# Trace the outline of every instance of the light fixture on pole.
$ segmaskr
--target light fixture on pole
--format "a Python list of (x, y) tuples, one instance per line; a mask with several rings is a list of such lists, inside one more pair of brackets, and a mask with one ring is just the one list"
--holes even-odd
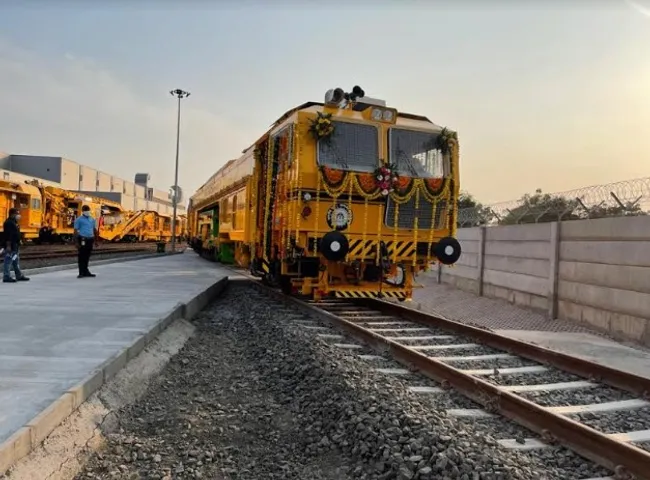
[(172, 223), (171, 227), (172, 231), (172, 240), (171, 251), (175, 253), (176, 241), (176, 222), (178, 198), (178, 181), (179, 159), (180, 126), (181, 116), (181, 99), (188, 97), (190, 93), (180, 89), (170, 90), (170, 94), (178, 98), (177, 129), (176, 153), (175, 164), (175, 175), (173, 191), (172, 195), (173, 209)]

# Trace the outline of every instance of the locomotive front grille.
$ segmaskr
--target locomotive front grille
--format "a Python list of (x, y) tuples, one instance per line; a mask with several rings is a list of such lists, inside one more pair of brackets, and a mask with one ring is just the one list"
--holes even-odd
[[(397, 220), (397, 228), (406, 229), (413, 229), (415, 224), (415, 219), (418, 218), (418, 230), (441, 229), (446, 228), (447, 212), (447, 200), (441, 200), (435, 203), (435, 217), (433, 213), (434, 204), (422, 199), (419, 202), (417, 212), (415, 206), (415, 195), (407, 202), (399, 205)], [(385, 221), (385, 225), (391, 228), (395, 228), (395, 216), (396, 204), (389, 196), (387, 203)]]

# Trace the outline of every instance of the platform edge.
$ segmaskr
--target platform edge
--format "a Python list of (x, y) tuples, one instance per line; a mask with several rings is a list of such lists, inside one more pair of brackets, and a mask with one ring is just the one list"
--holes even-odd
[(70, 388), (44, 409), (25, 425), (0, 444), (0, 478), (4, 475), (19, 461), (28, 455), (50, 435), (54, 429), (62, 423), (84, 403), (87, 399), (115, 376), (128, 362), (139, 354), (151, 343), (170, 325), (175, 321), (183, 318), (189, 321), (212, 301), (222, 293), (229, 281), (227, 274), (185, 303), (180, 302), (167, 314), (120, 352), (110, 358), (78, 384)]

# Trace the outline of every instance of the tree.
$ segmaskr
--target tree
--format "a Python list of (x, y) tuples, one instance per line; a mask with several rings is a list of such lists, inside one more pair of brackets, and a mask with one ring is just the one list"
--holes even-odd
[(458, 209), (458, 218), (457, 223), (458, 227), (474, 227), (484, 225), (493, 219), (494, 215), (489, 207), (485, 207), (475, 199), (472, 195), (467, 192), (461, 192), (457, 201)]
[(563, 196), (548, 194), (543, 194), (541, 189), (537, 189), (533, 195), (527, 194), (522, 197), (515, 208), (506, 210), (507, 214), (499, 219), (499, 224), (505, 225), (516, 224), (538, 223), (584, 219), (592, 219), (619, 216), (630, 216), (647, 215), (648, 212), (643, 211), (638, 202), (622, 202), (612, 194), (615, 201), (613, 205), (602, 202), (598, 205), (588, 207), (580, 198), (573, 199)]
[(589, 208), (586, 217), (592, 219), (617, 216), (634, 216), (647, 215), (648, 212), (643, 211), (638, 202), (629, 202), (629, 201), (622, 204), (610, 205), (597, 205)]
[(565, 197), (548, 194), (543, 194), (541, 189), (537, 189), (533, 195), (527, 194), (520, 199), (518, 207), (508, 210), (506, 215), (498, 223), (506, 225), (512, 224), (539, 223), (568, 220), (583, 218), (579, 213), (581, 207), (579, 202)]

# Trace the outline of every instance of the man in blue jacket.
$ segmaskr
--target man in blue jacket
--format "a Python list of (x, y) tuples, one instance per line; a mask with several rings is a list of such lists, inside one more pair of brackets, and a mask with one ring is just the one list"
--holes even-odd
[[(14, 283), (18, 281), (28, 281), (29, 279), (22, 274), (19, 265), (19, 247), (21, 238), (19, 225), (20, 215), (17, 209), (11, 208), (8, 216), (3, 225), (3, 233), (4, 238), (2, 247), (4, 248), (3, 279), (3, 283)], [(15, 279), (11, 277), (11, 272), (12, 266), (15, 274)]]
[(91, 215), (89, 205), (82, 206), (82, 215), (75, 220), (74, 225), (74, 232), (77, 240), (78, 254), (78, 263), (79, 273), (78, 278), (82, 278), (95, 277), (96, 275), (91, 273), (88, 268), (89, 261), (95, 240), (98, 236), (98, 232), (95, 219)]

